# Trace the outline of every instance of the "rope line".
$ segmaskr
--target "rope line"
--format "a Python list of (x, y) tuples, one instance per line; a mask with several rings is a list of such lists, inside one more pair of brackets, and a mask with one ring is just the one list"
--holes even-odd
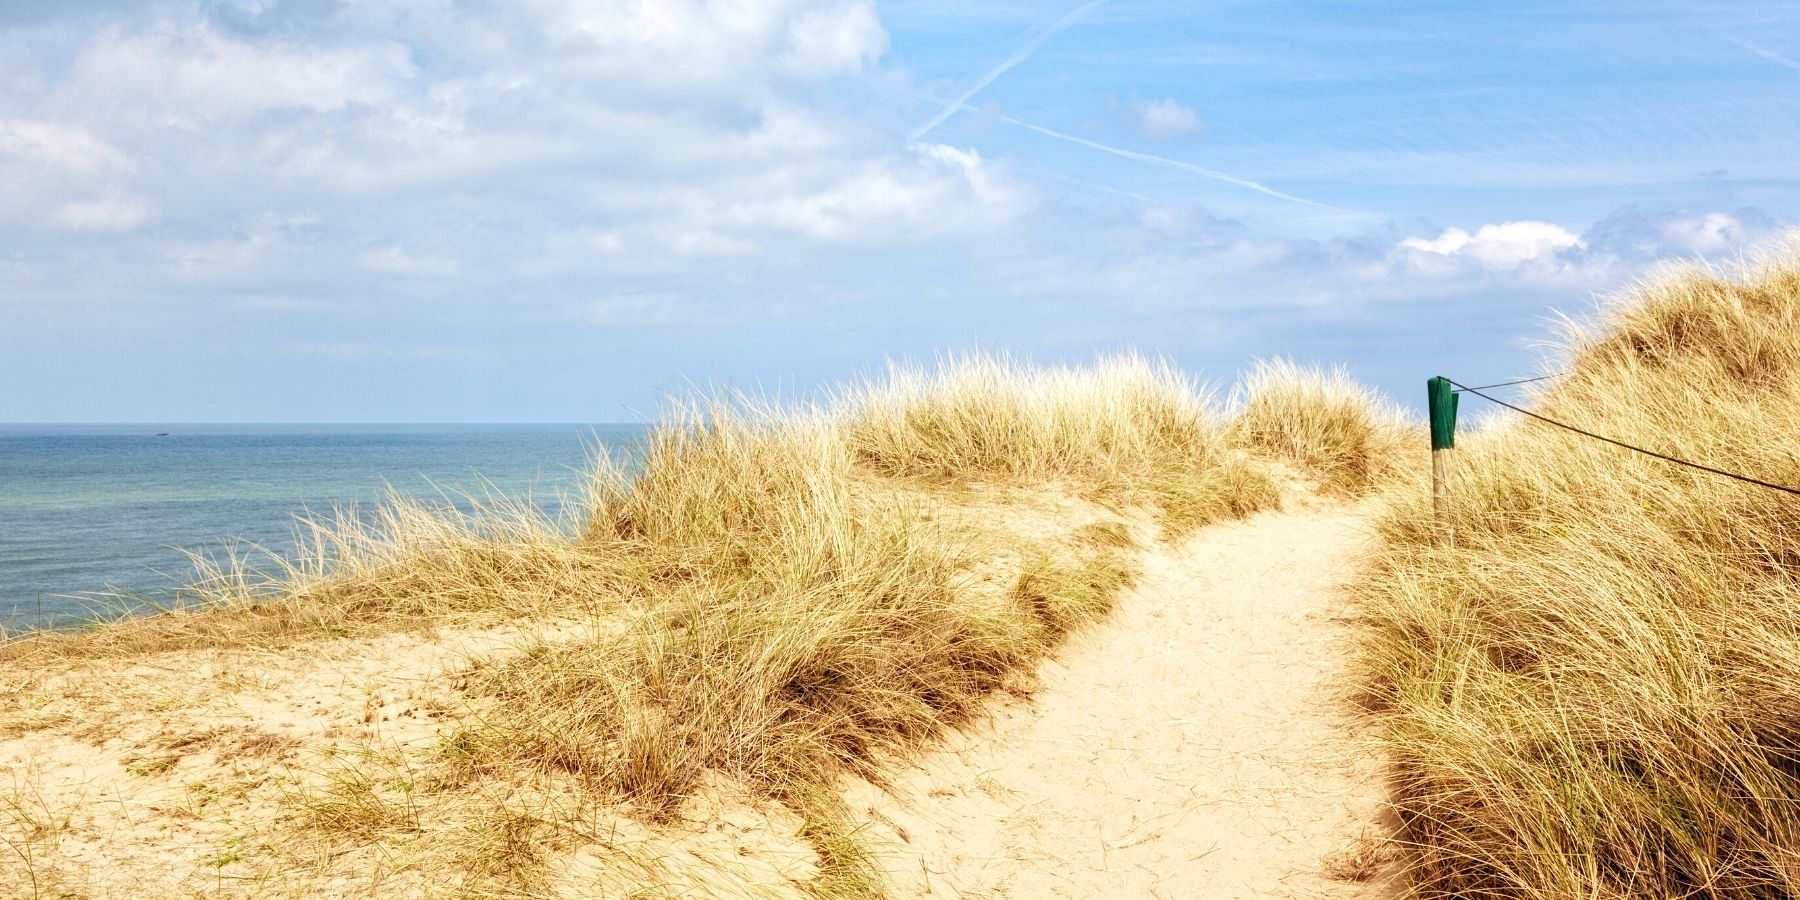
[(1559, 372), (1536, 377), (1471, 388), (1459, 386), (1459, 391), (1475, 391), (1530, 383), (1560, 376), (1564, 374)]
[(1467, 387), (1446, 378), (1452, 385), (1496, 404), (1545, 423), (1591, 438), (1666, 461), (1800, 497), (1800, 488), (1782, 485), (1708, 466), (1639, 447), (1558, 421), (1482, 393), (1480, 389)]

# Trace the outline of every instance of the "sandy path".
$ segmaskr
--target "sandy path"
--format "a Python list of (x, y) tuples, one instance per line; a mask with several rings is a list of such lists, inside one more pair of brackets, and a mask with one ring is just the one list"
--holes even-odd
[(1348, 628), (1342, 620), (1340, 588), (1363, 541), (1367, 518), (1349, 505), (1290, 503), (1290, 511), (1205, 528), (1184, 543), (1144, 553), (1142, 578), (1107, 624), (1086, 635), (1043, 672), (1043, 689), (1033, 705), (1001, 710), (990, 726), (955, 740), (883, 791), (865, 790), (852, 799), (870, 813), (899, 896), (1083, 897), (1379, 897), (1384, 888), (1328, 878), (1323, 860), (1341, 854), (1377, 818), (1381, 788), (1376, 760), (1346, 722), (1343, 669)]

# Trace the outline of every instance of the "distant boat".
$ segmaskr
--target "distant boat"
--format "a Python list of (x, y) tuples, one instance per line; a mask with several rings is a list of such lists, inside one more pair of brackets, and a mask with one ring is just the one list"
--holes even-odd
[(172, 436), (167, 432), (161, 432), (163, 433), (158, 433), (154, 436), (161, 437)]

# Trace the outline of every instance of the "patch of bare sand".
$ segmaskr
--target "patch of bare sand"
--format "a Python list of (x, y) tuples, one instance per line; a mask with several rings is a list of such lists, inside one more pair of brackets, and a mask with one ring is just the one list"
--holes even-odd
[(277, 652), (230, 649), (184, 651), (73, 663), (53, 671), (8, 671), (0, 687), (0, 759), (11, 779), (0, 787), (0, 838), (10, 852), (0, 857), (0, 875), (27, 886), (25, 896), (164, 896), (264, 888), (243, 863), (267, 826), (286, 813), (280, 801), (306, 782), (308, 764), (332, 748), (363, 745), (379, 736), (406, 744), (433, 741), (452, 701), (444, 673), (473, 650), (490, 651), (501, 642), (498, 633), (460, 635), (457, 641), (410, 635), (319, 643)]
[(1341, 589), (1364, 539), (1362, 510), (1342, 504), (1290, 500), (1289, 510), (1207, 527), (1184, 541), (1144, 553), (1142, 576), (1107, 623), (1081, 636), (1042, 672), (1042, 689), (1033, 702), (998, 709), (991, 723), (954, 739), (882, 788), (853, 786), (852, 803), (874, 821), (865, 837), (877, 842), (897, 895), (959, 897), (1383, 897), (1393, 892), (1379, 869), (1380, 767), (1371, 746), (1354, 730), (1344, 693), (1346, 632)]

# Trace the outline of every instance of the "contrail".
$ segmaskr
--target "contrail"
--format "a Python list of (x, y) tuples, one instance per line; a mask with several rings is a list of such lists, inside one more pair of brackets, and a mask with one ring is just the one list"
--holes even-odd
[(1151, 204), (1160, 203), (1159, 199), (1145, 194), (1070, 176), (1047, 169), (1023, 168), (1018, 170), (1047, 176), (1097, 190), (1129, 197)]
[(959, 96), (947, 104), (931, 119), (913, 131), (909, 140), (917, 141), (962, 108), (965, 103), (1007, 71), (1023, 62), (1036, 52), (1047, 40), (1069, 27), (1089, 12), (1109, 1), (1107, 0), (1092, 0), (1072, 10), (1030, 39), (999, 64), (990, 70)]
[(1743, 39), (1732, 37), (1726, 37), (1728, 41), (1757, 56), (1769, 61), (1800, 72), (1800, 62)]
[(1073, 143), (1133, 160), (1167, 167), (1245, 188), (1273, 197), (1305, 205), (1341, 212), (1353, 211), (1284, 193), (1257, 182), (1182, 161), (1138, 152), (1103, 144), (1043, 127), (1007, 116), (1001, 116), (999, 121), (1056, 139)]

